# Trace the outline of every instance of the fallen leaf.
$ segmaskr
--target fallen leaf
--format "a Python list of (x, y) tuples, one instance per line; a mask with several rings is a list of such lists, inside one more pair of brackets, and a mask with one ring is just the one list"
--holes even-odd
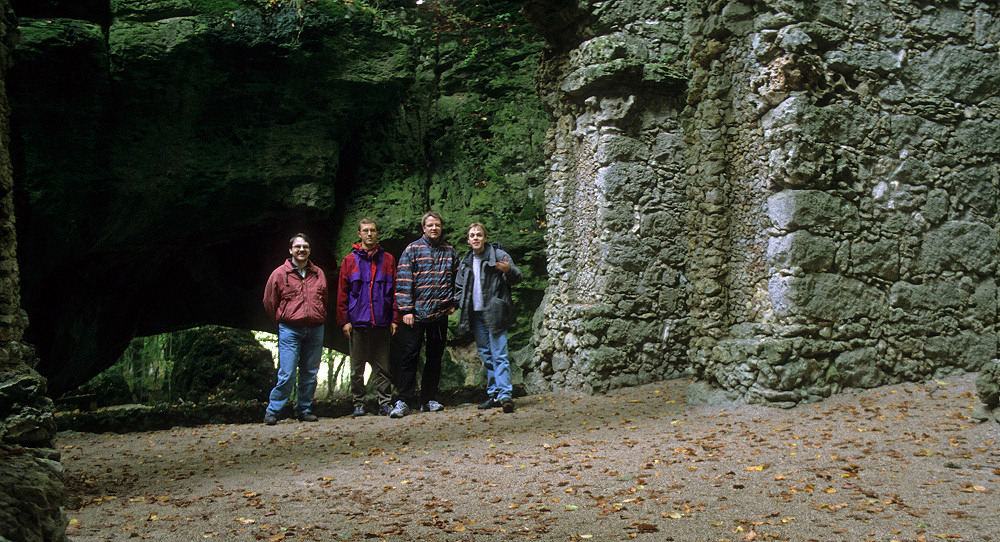
[(633, 522), (632, 526), (636, 527), (640, 533), (649, 533), (658, 532), (658, 526), (654, 524), (638, 522)]

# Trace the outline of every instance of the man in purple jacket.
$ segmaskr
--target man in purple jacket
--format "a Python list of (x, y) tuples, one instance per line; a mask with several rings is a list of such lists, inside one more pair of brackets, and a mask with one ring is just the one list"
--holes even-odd
[(366, 415), (364, 404), (365, 392), (364, 371), (366, 363), (371, 365), (379, 406), (379, 415), (388, 415), (391, 409), (391, 384), (389, 350), (391, 337), (397, 330), (398, 315), (395, 304), (395, 259), (378, 244), (378, 226), (374, 220), (366, 217), (359, 221), (358, 235), (360, 240), (343, 260), (340, 267), (337, 309), (337, 321), (350, 343), (351, 379), (350, 390), (354, 404), (353, 417)]

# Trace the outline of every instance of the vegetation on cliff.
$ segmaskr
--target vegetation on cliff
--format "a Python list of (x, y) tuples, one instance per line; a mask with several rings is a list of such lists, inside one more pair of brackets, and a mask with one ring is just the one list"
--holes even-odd
[[(259, 300), (265, 276), (284, 256), (288, 233), (307, 230), (314, 238), (313, 260), (333, 274), (354, 239), (357, 218), (371, 215), (380, 221), (383, 246), (396, 254), (420, 234), (418, 216), (433, 207), (446, 217), (446, 238), (464, 252), (464, 225), (482, 221), (513, 256), (527, 278), (514, 293), (523, 315), (511, 339), (515, 348), (527, 345), (531, 317), (545, 283), (542, 140), (548, 123), (532, 83), (542, 45), (513, 2), (429, 2), (420, 6), (383, 2), (215, 0), (115, 0), (109, 17), (49, 2), (42, 18), (21, 17), (21, 38), (10, 75), (18, 229), (25, 306), (31, 322), (27, 339), (39, 346), (40, 368), (58, 396), (112, 365), (133, 337), (207, 324), (271, 331)], [(331, 332), (328, 346), (341, 346)]]

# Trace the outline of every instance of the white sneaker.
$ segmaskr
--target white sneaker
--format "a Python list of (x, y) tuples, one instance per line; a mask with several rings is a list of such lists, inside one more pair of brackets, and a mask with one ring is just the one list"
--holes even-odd
[(426, 412), (435, 412), (442, 411), (445, 407), (440, 403), (431, 399), (427, 404), (422, 406), (422, 410)]
[(392, 418), (401, 418), (409, 413), (409, 407), (405, 402), (401, 400), (397, 400), (394, 406), (388, 415)]

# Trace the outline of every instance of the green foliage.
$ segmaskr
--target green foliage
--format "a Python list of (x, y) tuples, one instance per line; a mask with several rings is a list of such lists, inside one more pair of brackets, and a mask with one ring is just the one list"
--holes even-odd
[(165, 387), (173, 366), (172, 353), (175, 341), (170, 333), (156, 336), (134, 338), (116, 364), (106, 370), (72, 393), (72, 395), (93, 394), (98, 405), (116, 405), (132, 403), (143, 403), (147, 404), (169, 400), (170, 389)]
[(152, 404), (168, 402), (178, 398), (193, 402), (214, 399), (225, 401), (264, 400), (273, 385), (274, 367), (271, 352), (260, 345), (252, 332), (216, 326), (207, 326), (183, 331), (133, 339), (117, 363), (71, 394), (94, 394), (98, 404), (103, 406), (136, 403)]
[(253, 8), (257, 8), (261, 7), (261, 2), (257, 0), (190, 0), (192, 7), (199, 12), (216, 16), (222, 16), (239, 9)]
[(378, 10), (362, 1), (338, 0), (190, 0), (192, 7), (199, 12), (209, 15), (220, 17), (228, 16), (236, 11), (244, 9), (253, 9), (268, 13), (273, 13), (288, 8), (299, 10), (312, 10), (328, 16), (336, 16), (341, 17), (348, 13), (366, 12), (374, 15)]
[(405, 101), (380, 124), (372, 125), (360, 136), (359, 163), (351, 191), (343, 197), (344, 221), (333, 248), (339, 254), (346, 254), (357, 239), (355, 221), (363, 215), (379, 219), (382, 244), (397, 256), (404, 246), (421, 234), (418, 219), (423, 212), (434, 207), (445, 217), (445, 238), (462, 253), (469, 249), (465, 239), (465, 226), (474, 221), (487, 225), (490, 240), (502, 243), (526, 276), (513, 294), (522, 316), (511, 333), (515, 348), (525, 344), (530, 333), (530, 316), (539, 303), (546, 283), (544, 190), (545, 158), (542, 148), (550, 121), (535, 90), (534, 80), (543, 44), (521, 16), (517, 2), (482, 3), (461, 1), (431, 2), (412, 12), (411, 39), (421, 61)]

